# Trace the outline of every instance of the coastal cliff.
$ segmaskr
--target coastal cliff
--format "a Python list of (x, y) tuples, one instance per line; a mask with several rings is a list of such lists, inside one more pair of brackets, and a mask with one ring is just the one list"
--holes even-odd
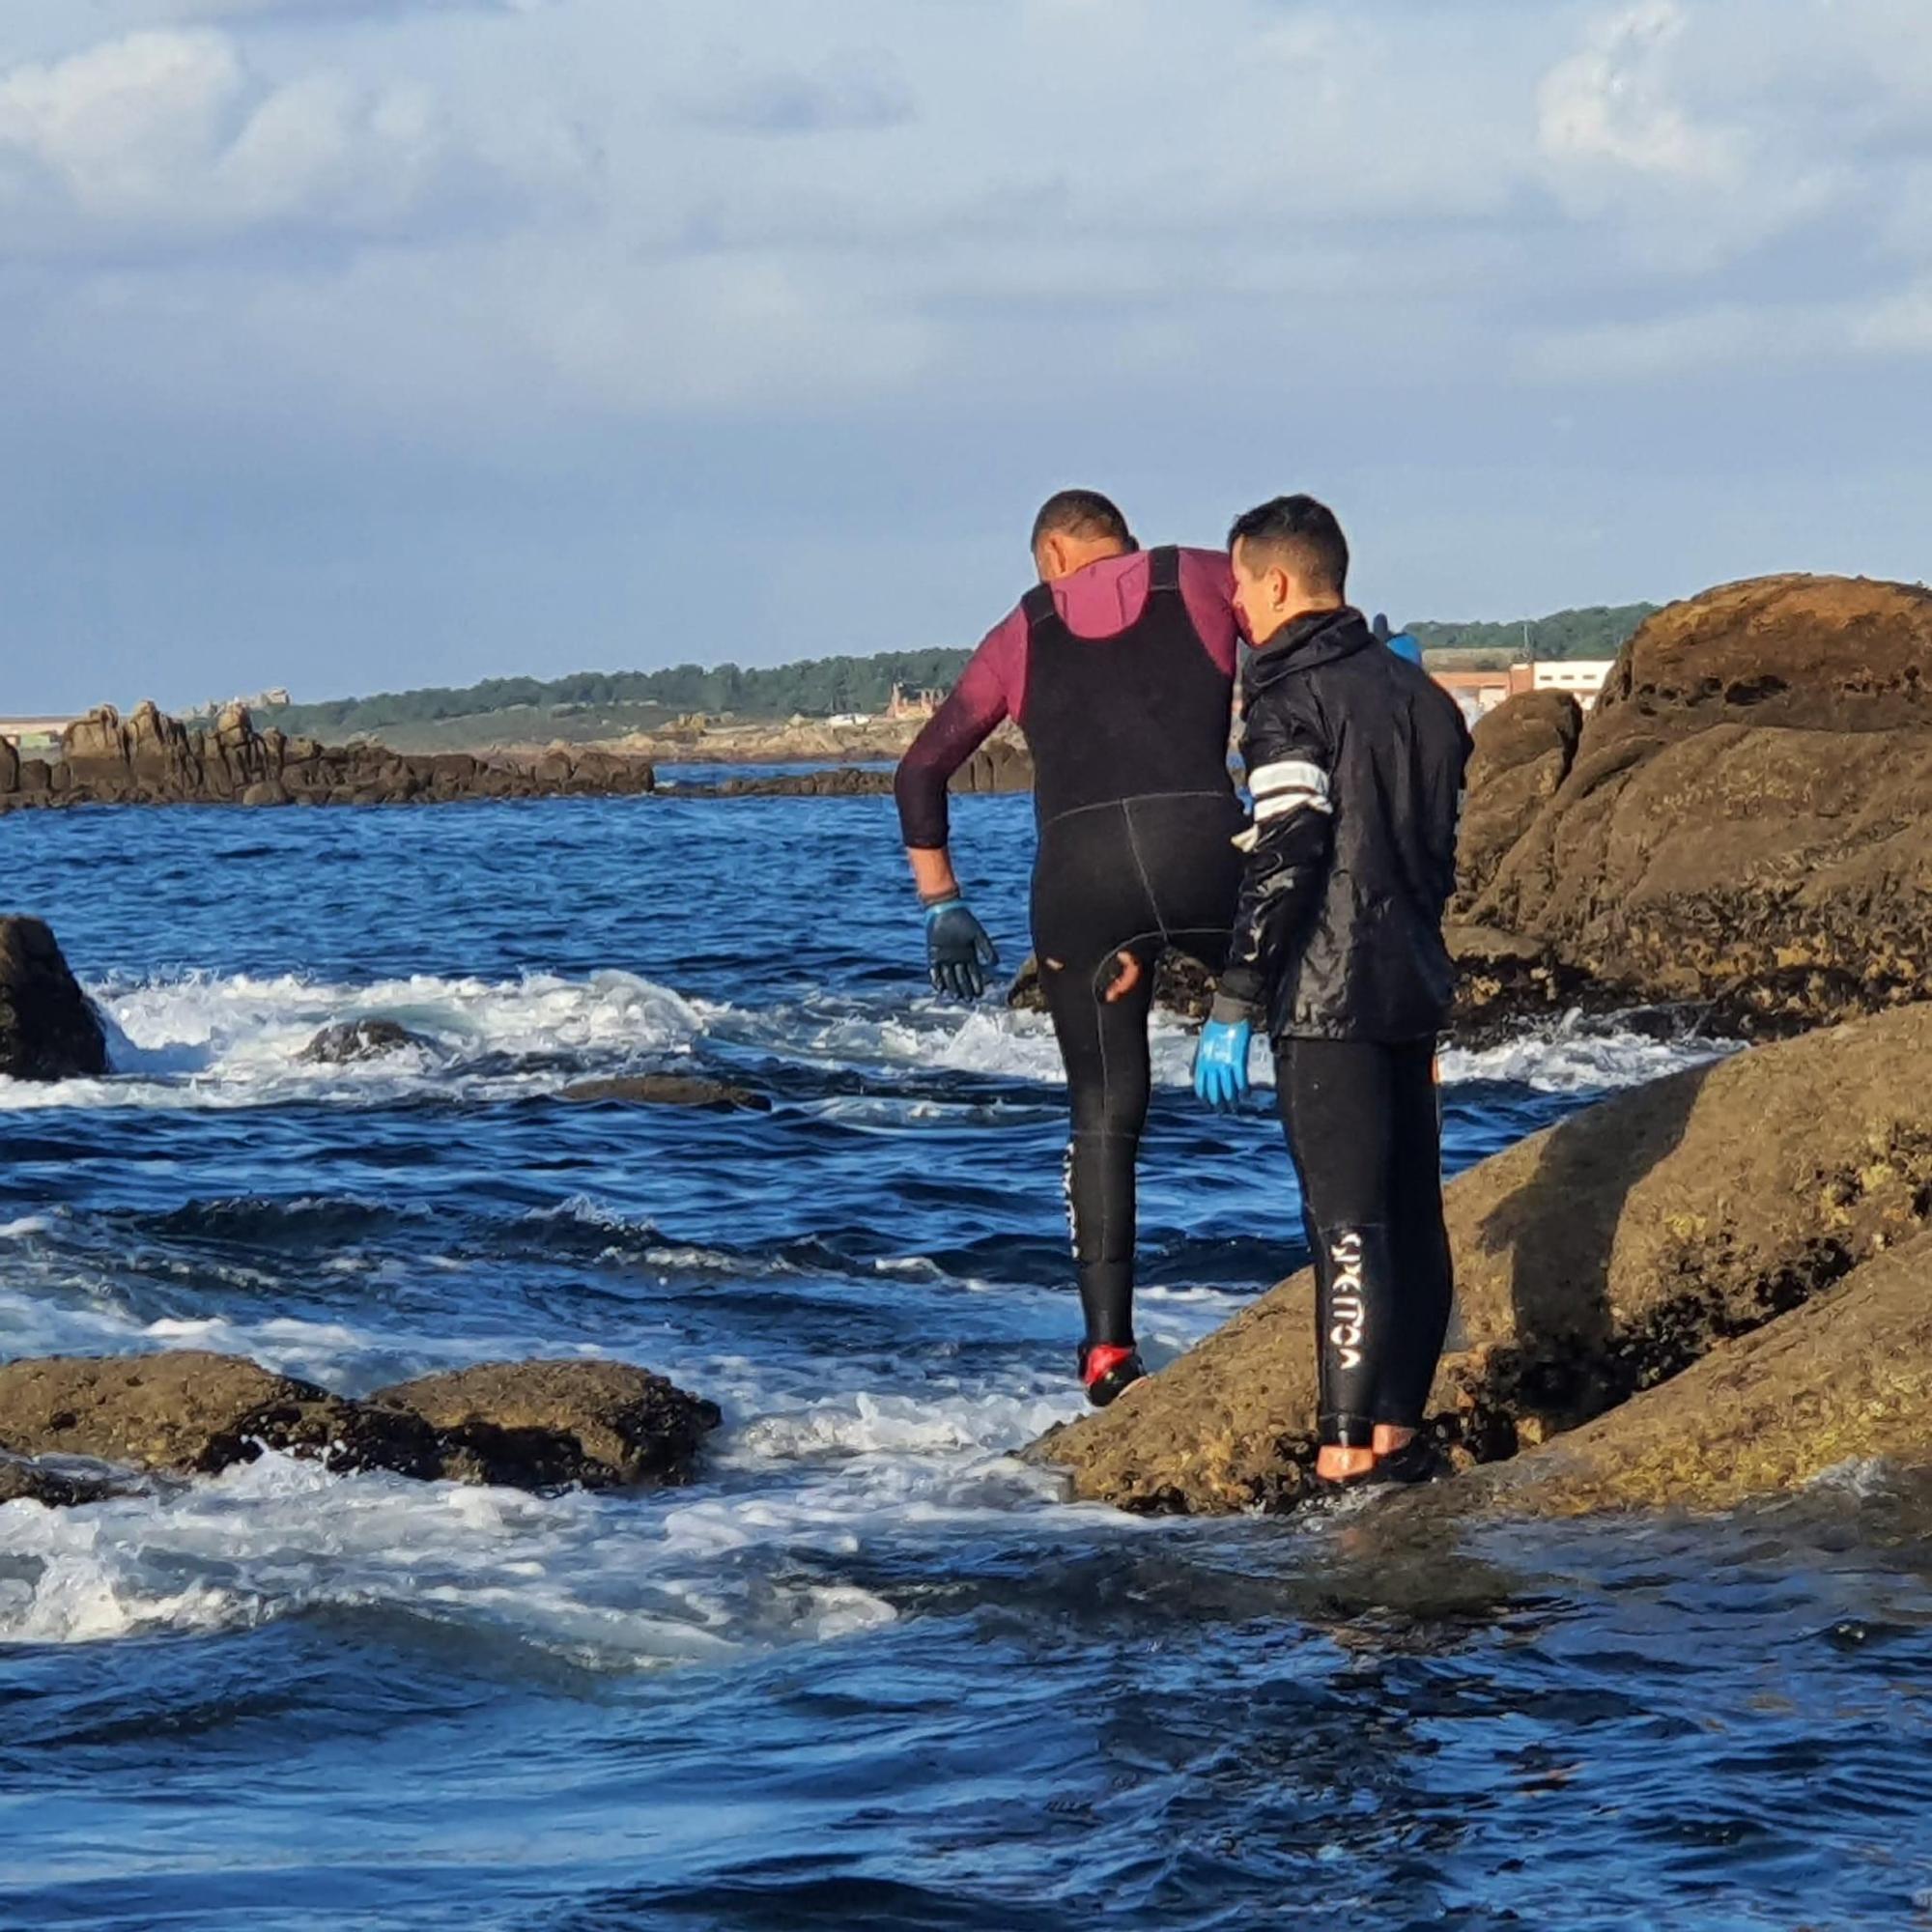
[(1663, 610), (1645, 622), (1619, 657), (1597, 708), (1575, 733), (1559, 699), (1515, 699), (1478, 726), (1453, 937), (1458, 952), (1494, 980), (1493, 1001), (1505, 1013), (1565, 1004), (1685, 1006), (1726, 1033), (1776, 1036), (1932, 997), (1932, 593), (1920, 586), (1825, 577), (1782, 576), (1731, 584)]
[(656, 784), (650, 762), (603, 751), (553, 751), (530, 758), (480, 758), (465, 753), (406, 756), (367, 743), (336, 748), (256, 728), (246, 706), (229, 705), (210, 726), (192, 727), (146, 701), (125, 722), (111, 705), (99, 707), (66, 729), (59, 759), (22, 758), (14, 745), (0, 739), (0, 810), (93, 804), (238, 804), (251, 807), (435, 803), (470, 799), (649, 793)]

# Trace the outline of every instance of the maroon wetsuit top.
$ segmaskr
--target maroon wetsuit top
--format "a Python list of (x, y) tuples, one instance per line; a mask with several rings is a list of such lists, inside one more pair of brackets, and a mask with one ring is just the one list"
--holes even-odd
[[(942, 849), (949, 839), (948, 781), (997, 726), (1008, 718), (1025, 721), (1032, 624), (1024, 600), (981, 641), (948, 699), (921, 733), (899, 765), (895, 787), (904, 841), (912, 849)], [(1110, 640), (1132, 634), (1149, 604), (1151, 552), (1137, 552), (1096, 561), (1050, 585), (1054, 608), (1068, 633), (1104, 654)], [(1230, 562), (1225, 552), (1181, 548), (1179, 555), (1179, 589), (1197, 639), (1218, 672), (1232, 683), (1239, 649)]]

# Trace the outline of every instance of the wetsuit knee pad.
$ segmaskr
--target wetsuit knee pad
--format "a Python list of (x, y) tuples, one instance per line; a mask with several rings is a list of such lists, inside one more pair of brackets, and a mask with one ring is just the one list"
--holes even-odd
[(1334, 1225), (1319, 1230), (1316, 1251), (1320, 1439), (1345, 1447), (1372, 1447), (1378, 1393), (1395, 1310), (1394, 1245), (1386, 1224)]

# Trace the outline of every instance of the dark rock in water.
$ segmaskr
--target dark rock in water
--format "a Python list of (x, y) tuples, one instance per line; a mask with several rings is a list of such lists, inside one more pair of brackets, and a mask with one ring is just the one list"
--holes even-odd
[(298, 1378), (275, 1374), (250, 1361), (198, 1350), (103, 1358), (60, 1357), (23, 1360), (0, 1366), (0, 1447), (20, 1456), (77, 1456), (147, 1469), (206, 1474), (256, 1459), (265, 1447), (311, 1455), (337, 1470), (383, 1468), (426, 1478), (440, 1473), (442, 1452), (434, 1431), (419, 1417), (354, 1403)]
[(889, 794), (893, 786), (892, 773), (839, 765), (808, 772), (755, 778), (736, 777), (706, 783), (688, 783), (679, 787), (681, 795), (720, 798), (757, 797), (875, 797)]
[(575, 1484), (593, 1489), (687, 1481), (704, 1437), (722, 1420), (716, 1405), (691, 1396), (661, 1377), (626, 1364), (596, 1359), (489, 1364), (424, 1378), (382, 1391), (370, 1400), (423, 1416), (448, 1446), (448, 1473), (480, 1482), (536, 1489)]
[(310, 1458), (338, 1472), (384, 1470), (411, 1477), (548, 1489), (576, 1482), (597, 1487), (685, 1481), (705, 1434), (720, 1422), (717, 1407), (639, 1368), (600, 1361), (507, 1363), (433, 1376), (357, 1402), (244, 1360), (197, 1350), (137, 1356), (33, 1358), (0, 1366), (0, 1497), (30, 1493), (51, 1502), (88, 1502), (102, 1492), (92, 1479), (28, 1460), (79, 1458), (124, 1467), (183, 1475), (213, 1474), (273, 1449)]
[(752, 1090), (696, 1076), (656, 1074), (582, 1081), (562, 1089), (560, 1099), (579, 1104), (618, 1103), (725, 1110), (730, 1109), (769, 1112), (772, 1104), (768, 1097)]
[(49, 927), (36, 919), (0, 917), (0, 1076), (42, 1082), (104, 1075), (108, 1070), (106, 1037), (99, 1017), (72, 976)]
[(980, 747), (952, 780), (951, 790), (962, 794), (1009, 794), (1032, 792), (1035, 779), (1032, 757), (1023, 742), (1001, 734)]
[[(895, 776), (892, 771), (835, 765), (812, 771), (756, 778), (737, 777), (678, 786), (681, 795), (722, 798), (752, 797), (878, 797), (892, 794)], [(1032, 760), (1023, 744), (998, 737), (980, 748), (952, 779), (950, 789), (957, 794), (1007, 794), (1032, 791), (1034, 780)]]
[[(1557, 968), (1597, 984), (1605, 1000), (1699, 1005), (1721, 1031), (1776, 1036), (1932, 996), (1932, 590), (1900, 584), (1794, 575), (1729, 585), (1656, 613), (1625, 647), (1556, 789), (1503, 850), (1514, 803), (1486, 804), (1484, 772), (1471, 793), (1462, 911), (1466, 923), (1512, 935)], [(1520, 787), (1526, 766), (1500, 756), (1486, 782)], [(1547, 749), (1538, 771), (1553, 770), (1560, 753)]]
[(321, 1030), (302, 1050), (298, 1058), (305, 1063), (330, 1065), (359, 1063), (412, 1048), (431, 1049), (433, 1043), (396, 1022), (384, 1018), (334, 1023)]
[(370, 742), (331, 748), (272, 729), (259, 731), (245, 706), (230, 705), (209, 725), (189, 726), (145, 700), (125, 724), (113, 706), (101, 706), (67, 728), (59, 762), (21, 761), (9, 746), (0, 757), (0, 810), (79, 803), (238, 803), (249, 807), (449, 802), (467, 799), (639, 794), (653, 791), (656, 778), (649, 761), (604, 751), (555, 748), (538, 757), (478, 759), (468, 754), (403, 755)]
[[(1932, 1132), (1926, 1125), (1922, 1071), (1932, 1054), (1932, 1004), (1746, 1052), (1606, 1100), (1461, 1176), (1446, 1192), (1457, 1274), (1457, 1331), (1431, 1398), (1432, 1426), (1463, 1463), (1499, 1461), (1587, 1422), (1772, 1321), (1810, 1324), (1847, 1276), (1932, 1227)], [(1312, 1276), (1304, 1270), (1110, 1408), (1054, 1434), (1036, 1453), (1069, 1469), (1079, 1494), (1143, 1510), (1217, 1511), (1295, 1504), (1313, 1459), (1316, 1398)], [(1747, 1355), (1755, 1459), (1725, 1463), (1735, 1474), (1807, 1467), (1819, 1400), (1802, 1349)], [(1874, 1374), (1861, 1384), (1880, 1407), (1849, 1440), (1884, 1440), (1889, 1455), (1917, 1440), (1932, 1455), (1932, 1411), (1915, 1376)], [(1632, 1463), (1632, 1496), (1655, 1500), (1667, 1465), (1662, 1453)], [(1594, 1466), (1592, 1495), (1613, 1501), (1618, 1467), (1608, 1459)]]
[(0, 1505), (20, 1500), (31, 1500), (51, 1508), (76, 1507), (127, 1492), (130, 1486), (128, 1480), (106, 1472), (97, 1473), (0, 1452)]

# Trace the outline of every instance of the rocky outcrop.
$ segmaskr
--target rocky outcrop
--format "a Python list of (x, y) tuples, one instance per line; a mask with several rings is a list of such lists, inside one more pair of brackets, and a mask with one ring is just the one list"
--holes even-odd
[(19, 759), (10, 746), (0, 760), (0, 809), (83, 804), (220, 803), (251, 806), (430, 803), (474, 799), (647, 793), (655, 787), (650, 762), (601, 750), (554, 749), (537, 756), (478, 758), (467, 753), (402, 755), (373, 743), (328, 748), (312, 739), (258, 730), (245, 707), (231, 704), (211, 724), (190, 726), (145, 700), (125, 723), (111, 706), (100, 707), (68, 728), (57, 763)]
[(325, 1065), (355, 1064), (412, 1049), (432, 1050), (433, 1043), (395, 1021), (378, 1018), (334, 1023), (320, 1030), (298, 1055), (303, 1063)]
[(423, 1478), (440, 1473), (441, 1454), (433, 1430), (422, 1418), (404, 1411), (374, 1409), (248, 1361), (195, 1350), (106, 1358), (62, 1357), (21, 1360), (0, 1367), (0, 1447), (18, 1456), (76, 1456), (145, 1470), (207, 1474), (256, 1458), (266, 1447), (313, 1456), (336, 1470), (385, 1468)]
[(1458, 910), (1473, 904), (1533, 818), (1558, 791), (1573, 764), (1582, 728), (1582, 712), (1575, 697), (1564, 692), (1528, 692), (1509, 699), (1478, 722), (1473, 730), (1474, 750), (1466, 777), (1466, 800), (1460, 832)]
[(986, 741), (953, 778), (951, 789), (956, 794), (1013, 794), (1033, 791), (1035, 767), (1024, 742), (1004, 734)]
[(1925, 998), (1932, 988), (1932, 594), (1921, 587), (1830, 578), (1780, 577), (1727, 586), (1657, 613), (1625, 647), (1557, 788), (1509, 841), (1504, 796), (1524, 783), (1522, 760), (1489, 774), (1497, 790), (1492, 810), (1480, 773), (1469, 809), (1482, 837), (1464, 860), (1463, 919), (1533, 948), (1544, 960), (1626, 1001), (1696, 1003), (1727, 1030), (1779, 1034)]
[[(1924, 1110), (1922, 1068), (1932, 1051), (1932, 1005), (1755, 1049), (1605, 1101), (1462, 1176), (1448, 1190), (1448, 1217), (1458, 1274), (1458, 1327), (1432, 1396), (1433, 1426), (1464, 1464), (1501, 1461), (1587, 1422), (1776, 1319), (1809, 1324), (1815, 1300), (1872, 1260), (1918, 1236), (1932, 1220), (1932, 1126)], [(1056, 1434), (1037, 1452), (1070, 1470), (1078, 1493), (1135, 1509), (1206, 1511), (1292, 1506), (1303, 1495), (1315, 1417), (1313, 1281), (1304, 1270), (1110, 1409)], [(1808, 1431), (1806, 1387), (1780, 1385), (1784, 1432)], [(1932, 1445), (1932, 1413), (1918, 1419)]]
[(721, 1422), (716, 1405), (691, 1397), (663, 1378), (622, 1363), (591, 1359), (487, 1364), (420, 1378), (381, 1391), (370, 1402), (419, 1416), (435, 1428), (446, 1453), (445, 1472), (467, 1480), (526, 1488), (572, 1486), (600, 1489), (686, 1481), (705, 1435)]
[(73, 977), (49, 927), (36, 919), (0, 917), (0, 1076), (39, 1081), (104, 1075), (108, 1069), (105, 1034), (99, 1016)]
[(1753, 1497), (1802, 1489), (1833, 1469), (1880, 1461), (1900, 1467), (1932, 1465), (1932, 1236), (1921, 1236), (1855, 1268), (1840, 1285), (1805, 1310), (1719, 1345), (1682, 1375), (1528, 1454), (1474, 1472), (1458, 1490), (1458, 1508), (1548, 1516), (1662, 1507), (1721, 1510)]
[(36, 1464), (38, 1489), (26, 1488), (20, 1459), (79, 1458), (136, 1470), (180, 1475), (213, 1474), (274, 1449), (309, 1458), (340, 1473), (381, 1469), (404, 1475), (542, 1490), (574, 1483), (596, 1488), (686, 1480), (704, 1435), (720, 1421), (717, 1408), (639, 1368), (596, 1361), (497, 1364), (405, 1384), (358, 1402), (245, 1360), (196, 1350), (137, 1356), (38, 1358), (0, 1365), (0, 1456), (14, 1457), (21, 1493), (39, 1493), (43, 1500), (88, 1500), (86, 1492), (58, 1494), (59, 1470)]
[(771, 1112), (771, 1099), (753, 1090), (697, 1076), (664, 1074), (649, 1074), (581, 1081), (563, 1089), (559, 1097), (565, 1101), (580, 1104), (621, 1104), (667, 1106), (712, 1110)]

